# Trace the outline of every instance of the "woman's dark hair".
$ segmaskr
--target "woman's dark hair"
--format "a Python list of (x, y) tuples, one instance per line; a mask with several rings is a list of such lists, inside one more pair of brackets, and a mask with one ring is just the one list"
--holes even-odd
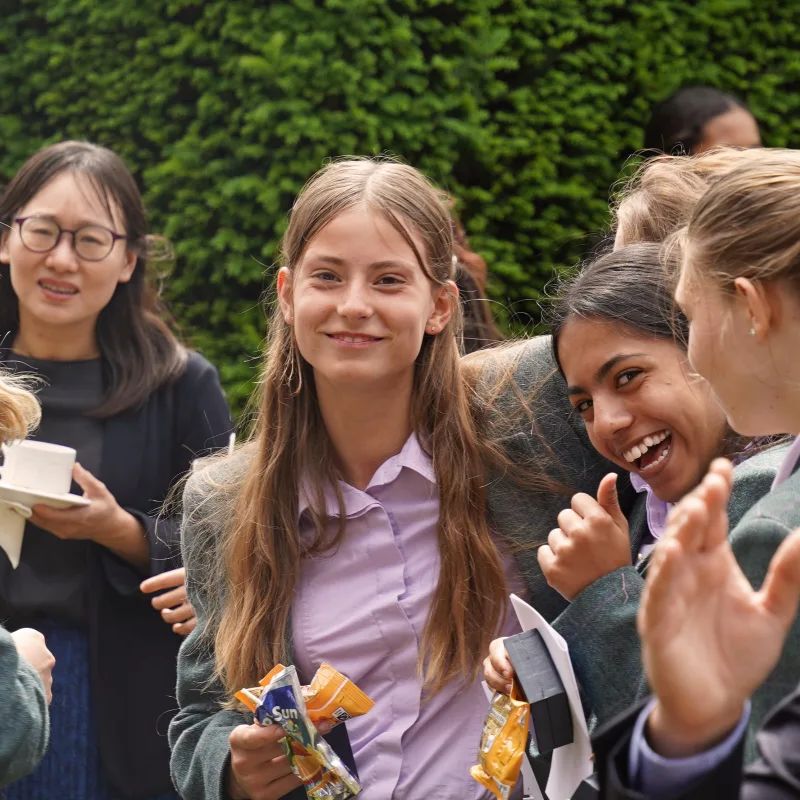
[[(186, 352), (162, 317), (166, 315), (157, 293), (147, 280), (146, 266), (153, 239), (147, 236), (145, 211), (136, 182), (122, 159), (109, 149), (86, 142), (66, 141), (43, 148), (29, 158), (8, 184), (0, 197), (0, 222), (10, 226), (16, 214), (52, 179), (65, 171), (84, 176), (111, 217), (115, 206), (122, 215), (128, 248), (137, 254), (136, 264), (130, 281), (118, 284), (110, 301), (100, 312), (95, 333), (103, 364), (105, 396), (93, 415), (108, 417), (127, 409), (140, 406), (155, 389), (179, 376), (185, 367)], [(11, 285), (8, 265), (0, 265), (0, 329), (16, 333), (19, 323), (18, 300)], [(4, 227), (2, 235), (9, 235)]]
[(593, 319), (631, 330), (648, 337), (672, 340), (685, 351), (688, 337), (688, 322), (672, 299), (672, 282), (663, 260), (666, 256), (660, 244), (643, 243), (628, 246), (607, 254), (585, 265), (575, 275), (564, 280), (559, 286), (557, 298), (547, 312), (547, 319), (550, 324), (554, 357), (562, 373), (558, 350), (559, 339), (565, 325), (572, 319)]
[(683, 153), (691, 155), (696, 149), (703, 137), (703, 130), (709, 121), (737, 107), (748, 110), (746, 105), (736, 97), (711, 87), (703, 86), (688, 86), (680, 89), (654, 107), (649, 121), (645, 129), (644, 146), (646, 150), (663, 152), (669, 154), (678, 154), (677, 149), (682, 147)]

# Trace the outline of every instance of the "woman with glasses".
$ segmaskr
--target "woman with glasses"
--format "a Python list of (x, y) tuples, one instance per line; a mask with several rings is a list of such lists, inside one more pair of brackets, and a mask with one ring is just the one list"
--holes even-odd
[[(36, 504), (26, 529), (18, 569), (0, 553), (0, 615), (10, 629), (32, 626), (44, 632), (57, 661), (49, 750), (37, 772), (7, 789), (9, 800), (62, 796), (86, 799), (172, 797), (165, 732), (174, 704), (175, 662), (181, 635), (191, 630), (194, 614), (185, 599), (182, 570), (159, 575), (180, 566), (175, 519), (157, 516), (159, 505), (196, 456), (225, 443), (230, 430), (229, 415), (215, 369), (199, 355), (185, 350), (163, 320), (159, 300), (147, 283), (146, 266), (154, 245), (146, 233), (145, 213), (135, 181), (120, 158), (107, 149), (83, 142), (65, 142), (42, 149), (25, 163), (0, 196), (0, 360), (8, 370), (39, 375), (42, 419), (37, 438), (76, 448), (78, 460), (72, 477), (90, 505), (62, 510)], [(152, 601), (138, 589), (143, 578), (155, 575), (156, 586), (174, 588)]]

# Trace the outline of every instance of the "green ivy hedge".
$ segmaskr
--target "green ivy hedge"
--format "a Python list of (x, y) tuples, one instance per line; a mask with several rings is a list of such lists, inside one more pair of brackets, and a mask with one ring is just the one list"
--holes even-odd
[(536, 299), (555, 268), (571, 264), (585, 249), (588, 236), (606, 224), (608, 192), (627, 156), (641, 145), (641, 130), (651, 104), (686, 82), (707, 82), (740, 94), (752, 107), (771, 146), (792, 146), (800, 133), (800, 66), (793, 4), (775, 0), (646, 0), (299, 0), (258, 4), (250, 0), (102, 0), (0, 0), (0, 181), (5, 181), (31, 152), (43, 144), (68, 137), (85, 138), (110, 146), (125, 156), (144, 188), (153, 229), (172, 238), (179, 258), (165, 288), (184, 334), (218, 364), (233, 404), (239, 409), (251, 385), (264, 326), (260, 299), (293, 196), (308, 176), (330, 156), (360, 153), (393, 153), (422, 169), (455, 195), (473, 244), (491, 266), (491, 294), (510, 311), (535, 320)]

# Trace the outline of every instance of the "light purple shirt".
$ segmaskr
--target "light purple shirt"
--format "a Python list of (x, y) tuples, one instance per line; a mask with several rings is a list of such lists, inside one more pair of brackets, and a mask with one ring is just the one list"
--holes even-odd
[(666, 522), (669, 511), (674, 504), (665, 501), (656, 496), (648, 483), (637, 473), (631, 472), (629, 476), (631, 484), (637, 493), (646, 492), (646, 514), (649, 531), (654, 541), (642, 543), (638, 555), (640, 560), (647, 556), (654, 548), (656, 543), (662, 536), (666, 529)]
[[(439, 800), (483, 800), (490, 795), (470, 776), (469, 769), (475, 763), (488, 704), (479, 679), (468, 684), (452, 683), (433, 696), (425, 698), (418, 670), (419, 647), (439, 572), (437, 533), (439, 502), (432, 462), (412, 434), (399, 454), (388, 459), (377, 471), (364, 492), (341, 482), (347, 516), (346, 533), (340, 546), (333, 552), (305, 558), (292, 608), (292, 622), (295, 662), (303, 679), (308, 682), (321, 662), (327, 661), (350, 678), (376, 702), (370, 713), (346, 723), (363, 790), (359, 797), (365, 800), (416, 800), (430, 797)], [(312, 534), (311, 522), (303, 512), (309, 506), (301, 491), (300, 511), (301, 535)], [(509, 608), (501, 636), (520, 631)], [(329, 515), (338, 516), (337, 501), (332, 491), (325, 497)]]

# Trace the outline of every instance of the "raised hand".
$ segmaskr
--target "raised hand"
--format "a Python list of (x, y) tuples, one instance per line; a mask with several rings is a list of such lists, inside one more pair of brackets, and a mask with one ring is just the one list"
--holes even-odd
[(631, 565), (631, 556), (628, 523), (619, 505), (616, 474), (610, 473), (600, 482), (596, 499), (585, 493), (573, 495), (570, 508), (560, 512), (557, 519), (559, 527), (550, 532), (547, 544), (540, 547), (537, 553), (538, 562), (549, 585), (570, 601), (594, 581), (620, 567)]
[(800, 600), (800, 531), (791, 535), (776, 552), (761, 591), (754, 591), (738, 566), (728, 541), (727, 505), (732, 483), (732, 467), (725, 459), (716, 459), (700, 486), (673, 509), (668, 520), (667, 531), (652, 560), (638, 621), (647, 675), (658, 701), (648, 723), (648, 735), (657, 752), (674, 758), (701, 751), (723, 737), (741, 717), (743, 704), (776, 665)]

